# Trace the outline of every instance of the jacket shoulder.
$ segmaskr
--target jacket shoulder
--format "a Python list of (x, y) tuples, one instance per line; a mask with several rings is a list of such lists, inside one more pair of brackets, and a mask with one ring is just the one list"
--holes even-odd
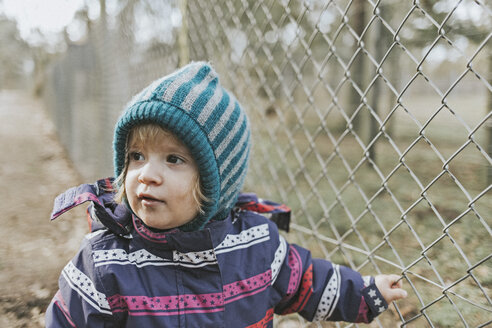
[(243, 193), (239, 195), (234, 210), (238, 212), (245, 211), (255, 213), (274, 222), (279, 229), (288, 232), (290, 223), (291, 211), (289, 207), (284, 204), (279, 203), (257, 197), (257, 195), (253, 193)]

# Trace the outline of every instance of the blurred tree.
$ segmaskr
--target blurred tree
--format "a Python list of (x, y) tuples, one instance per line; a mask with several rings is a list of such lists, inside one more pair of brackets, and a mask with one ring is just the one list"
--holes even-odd
[[(369, 121), (370, 126), (369, 129), (369, 136), (368, 141), (369, 143), (373, 142), (372, 146), (369, 149), (369, 157), (374, 161), (376, 161), (376, 140), (374, 140), (377, 134), (379, 129), (378, 120), (380, 110), (379, 105), (381, 98), (381, 89), (382, 83), (381, 78), (378, 77), (379, 72), (375, 72), (376, 79), (372, 87), (372, 95), (371, 99), (370, 104), (372, 110)], [(384, 48), (390, 36), (386, 29), (382, 25), (381, 21), (376, 21), (376, 25), (375, 32), (376, 35), (374, 43), (375, 52), (374, 57), (379, 64), (384, 55)], [(382, 14), (381, 11), (385, 9), (379, 7), (380, 14)]]
[[(454, 40), (460, 37), (464, 37), (470, 42), (476, 46), (483, 43), (483, 47), (478, 47), (476, 51), (484, 54), (484, 62), (486, 69), (485, 73), (481, 73), (483, 79), (488, 82), (486, 116), (492, 111), (492, 90), (489, 89), (492, 84), (492, 56), (491, 31), (490, 26), (492, 19), (490, 12), (486, 10), (486, 4), (477, 1), (473, 4), (464, 4), (470, 6), (478, 6), (482, 7), (480, 20), (470, 15), (463, 18), (449, 17), (450, 11), (443, 8), (449, 8), (449, 3), (445, 0), (438, 1), (424, 0), (420, 4), (423, 10), (435, 23), (426, 28), (420, 28), (415, 30), (415, 37), (407, 41), (423, 48), (431, 42), (440, 37), (446, 36), (447, 40)], [(485, 128), (487, 137), (485, 148), (489, 157), (492, 158), (492, 124), (489, 119), (485, 124)], [(492, 184), (492, 166), (487, 164), (487, 185)], [(467, 68), (472, 68), (474, 65), (474, 59), (467, 64)], [(471, 58), (475, 57), (475, 54), (468, 54)], [(441, 28), (443, 32), (440, 32)]]
[(189, 61), (190, 57), (189, 53), (188, 36), (188, 31), (187, 4), (187, 0), (179, 0), (179, 6), (181, 14), (182, 20), (181, 27), (179, 33), (178, 41), (179, 45), (179, 65), (182, 66), (186, 65)]
[[(352, 49), (353, 56), (351, 60), (350, 75), (350, 82), (351, 86), (348, 98), (348, 114), (352, 119), (352, 128), (354, 133), (360, 134), (362, 110), (355, 114), (362, 104), (361, 102), (363, 89), (364, 91), (363, 83), (365, 79), (365, 57), (363, 53), (363, 33), (366, 26), (366, 0), (353, 0), (351, 8), (351, 16), (349, 20), (349, 24), (354, 31), (357, 38), (354, 43)], [(370, 120), (365, 121), (370, 122)]]
[[(489, 116), (485, 126), (487, 133), (487, 143), (486, 147), (489, 158), (492, 158), (492, 118)], [(489, 47), (487, 52), (488, 56), (488, 81), (489, 85), (492, 85), (492, 47)], [(487, 106), (488, 116), (492, 111), (492, 91), (489, 89), (487, 100)], [(487, 184), (490, 185), (492, 184), (492, 165), (489, 164), (487, 167)]]
[(45, 48), (41, 46), (31, 46), (30, 51), (34, 64), (34, 69), (32, 74), (34, 83), (33, 86), (33, 93), (36, 97), (40, 97), (44, 91), (46, 81), (46, 77), (47, 69), (49, 63), (53, 56), (47, 52)]
[(33, 65), (29, 47), (25, 41), (21, 39), (16, 22), (0, 14), (0, 42), (2, 43), (2, 47), (0, 47), (0, 62), (3, 66), (0, 70), (0, 89), (7, 88), (21, 87), (24, 79), (29, 72), (30, 68)]

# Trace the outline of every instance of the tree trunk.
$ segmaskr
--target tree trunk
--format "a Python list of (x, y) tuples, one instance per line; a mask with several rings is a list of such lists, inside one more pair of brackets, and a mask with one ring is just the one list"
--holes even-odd
[[(492, 158), (492, 118), (489, 118), (485, 124), (485, 128), (487, 132), (487, 153), (490, 158)], [(488, 50), (488, 80), (489, 84), (492, 84), (492, 50)], [(487, 163), (487, 181), (488, 185), (492, 184), (492, 165), (489, 163)], [(492, 111), (492, 92), (488, 92), (486, 109), (488, 112)]]
[[(378, 117), (379, 115), (380, 109), (379, 109), (381, 101), (381, 79), (379, 78), (374, 82), (373, 88), (372, 97), (370, 105), (373, 111), (370, 115), (369, 124), (369, 129), (368, 144), (372, 142), (378, 132), (379, 128), (378, 120), (374, 116)], [(379, 64), (384, 54), (383, 48), (385, 44), (387, 34), (382, 27), (382, 23), (377, 23), (375, 31), (375, 39), (374, 43), (375, 51), (375, 57)], [(369, 156), (374, 162), (376, 159), (376, 142), (369, 149)], [(382, 8), (380, 8), (380, 12), (382, 16)], [(376, 75), (380, 72), (376, 71)]]
[[(360, 40), (365, 27), (365, 0), (354, 0), (353, 5), (353, 15), (351, 21), (353, 22), (352, 27), (356, 33)], [(351, 75), (351, 79), (357, 88), (362, 89), (362, 84), (364, 80), (365, 63), (362, 51), (360, 51), (352, 64)], [(355, 87), (351, 87), (349, 95), (349, 115), (352, 116), (355, 112), (360, 104), (361, 100), (361, 96)], [(361, 127), (360, 125), (361, 119), (361, 113), (358, 113), (352, 120), (353, 130), (359, 135)], [(361, 43), (357, 42), (355, 43), (352, 53), (356, 53), (359, 49)]]
[(181, 21), (182, 21), (181, 26), (179, 33), (179, 40), (178, 38), (179, 46), (179, 66), (181, 67), (187, 64), (190, 59), (188, 41), (188, 31), (187, 8), (187, 0), (180, 0), (179, 5), (182, 18)]

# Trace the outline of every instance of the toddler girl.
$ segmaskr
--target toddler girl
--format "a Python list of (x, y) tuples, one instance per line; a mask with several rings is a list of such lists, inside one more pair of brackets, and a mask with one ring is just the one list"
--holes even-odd
[(46, 327), (272, 327), (274, 314), (298, 313), (310, 321), (329, 320), (336, 321), (369, 322), (387, 308), (389, 302), (406, 296), (397, 275), (365, 277), (350, 269), (321, 259), (312, 259), (309, 250), (289, 243), (280, 235), (276, 223), (257, 212), (268, 212), (278, 215), (288, 213), (287, 207), (259, 200), (252, 194), (239, 194), (246, 174), (250, 147), (250, 129), (246, 114), (232, 95), (220, 85), (217, 75), (207, 63), (197, 62), (188, 65), (170, 75), (157, 80), (132, 99), (116, 124), (114, 136), (114, 164), (116, 180), (107, 179), (70, 189), (55, 200), (53, 219), (77, 205), (90, 200), (91, 233), (86, 236), (78, 253), (63, 269), (59, 282), (59, 289), (47, 310)]

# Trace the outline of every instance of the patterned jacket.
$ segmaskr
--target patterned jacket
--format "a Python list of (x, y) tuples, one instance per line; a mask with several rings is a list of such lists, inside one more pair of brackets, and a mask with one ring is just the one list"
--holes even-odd
[(46, 327), (273, 327), (273, 314), (286, 314), (297, 312), (309, 321), (320, 320), (368, 322), (385, 309), (387, 305), (370, 277), (364, 278), (357, 272), (322, 259), (312, 259), (309, 250), (289, 243), (280, 235), (276, 224), (264, 216), (244, 208), (273, 213), (288, 211), (286, 207), (260, 201), (253, 195), (241, 195), (238, 203), (246, 206), (235, 208), (226, 220), (209, 222), (203, 231), (185, 232), (175, 229), (164, 233), (150, 230), (123, 205), (114, 205), (109, 180), (105, 179), (90, 185), (86, 184), (69, 190), (57, 197), (52, 219), (87, 200), (93, 202), (88, 211), (92, 217), (92, 232), (85, 237), (78, 254), (63, 268), (59, 281), (59, 289), (46, 312)]

